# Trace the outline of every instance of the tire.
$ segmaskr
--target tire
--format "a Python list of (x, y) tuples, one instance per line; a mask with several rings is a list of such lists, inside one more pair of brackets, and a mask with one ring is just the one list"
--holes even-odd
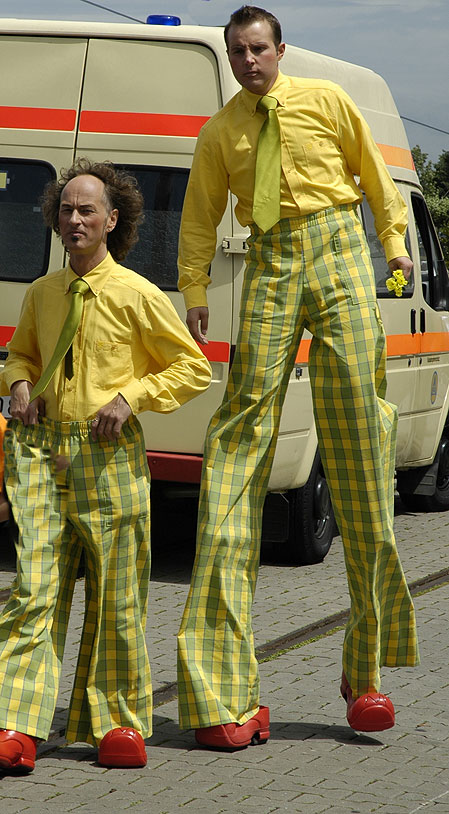
[(401, 501), (405, 508), (411, 511), (426, 511), (425, 495), (421, 495), (399, 492)]
[(317, 564), (323, 561), (330, 548), (337, 529), (329, 492), (320, 457), (317, 450), (308, 482), (301, 488), (288, 491), (289, 506), (289, 533), (287, 542), (283, 547), (286, 559), (291, 563), (303, 565)]
[(440, 441), (439, 452), (439, 462), (436, 487), (434, 494), (430, 496), (424, 496), (426, 511), (445, 511), (449, 510), (449, 432), (445, 430)]
[(425, 495), (405, 493), (400, 492), (400, 497), (402, 502), (407, 509), (414, 511), (449, 511), (449, 431), (446, 427), (441, 438), (438, 452), (439, 456), (439, 461), (435, 491), (433, 495)]
[(15, 524), (12, 520), (9, 520), (0, 524), (0, 559), (2, 562), (15, 563), (16, 553), (15, 545), (17, 540), (17, 528)]

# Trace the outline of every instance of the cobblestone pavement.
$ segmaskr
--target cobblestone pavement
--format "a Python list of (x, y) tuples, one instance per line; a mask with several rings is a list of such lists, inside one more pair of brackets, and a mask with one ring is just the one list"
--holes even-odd
[[(53, 737), (40, 751), (35, 773), (26, 777), (1, 777), (1, 814), (25, 812), (144, 812), (173, 814), (180, 811), (232, 814), (284, 812), (352, 814), (379, 812), (386, 814), (449, 814), (449, 583), (426, 592), (415, 599), (421, 650), (421, 667), (385, 670), (383, 689), (393, 697), (398, 719), (395, 728), (372, 736), (357, 735), (346, 724), (344, 703), (338, 694), (343, 633), (341, 629), (289, 649), (261, 664), (261, 699), (271, 707), (271, 737), (267, 744), (233, 753), (217, 753), (195, 748), (193, 733), (178, 731), (176, 700), (155, 708), (153, 737), (148, 741), (148, 766), (141, 770), (107, 770), (96, 765), (96, 751), (82, 744), (67, 746), (55, 734), (63, 724), (75, 667), (82, 619), (83, 585), (81, 580), (76, 589)], [(259, 645), (349, 607), (340, 538), (336, 538), (324, 564), (303, 568), (280, 565), (263, 559), (254, 606), (255, 641)], [(194, 545), (180, 533), (177, 541), (156, 541), (150, 600), (148, 640), (156, 690), (175, 680), (176, 634), (187, 592)], [(410, 582), (449, 567), (449, 514), (406, 514), (398, 502), (395, 529), (404, 569)], [(9, 585), (13, 576), (13, 562), (0, 562), (0, 589)]]

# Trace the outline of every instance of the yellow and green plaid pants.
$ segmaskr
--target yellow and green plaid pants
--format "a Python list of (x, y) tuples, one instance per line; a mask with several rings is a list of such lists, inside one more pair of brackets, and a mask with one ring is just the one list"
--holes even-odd
[[(119, 726), (131, 726), (145, 737), (151, 734), (152, 699), (150, 670), (145, 641), (145, 627), (150, 565), (149, 477), (142, 431), (138, 420), (132, 416), (124, 425), (118, 441), (91, 441), (90, 422), (58, 423), (43, 418), (37, 426), (24, 426), (19, 420), (10, 421), (5, 437), (6, 486), (19, 531), (16, 581), (0, 620), (0, 727), (47, 739), (54, 713), (72, 597), (82, 550), (85, 558), (85, 615), (66, 732), (67, 740), (97, 744), (108, 731)], [(55, 455), (64, 456), (70, 466), (57, 472)]]
[(416, 665), (418, 658), (414, 612), (393, 536), (393, 483), (397, 409), (385, 400), (386, 342), (378, 308), (371, 264), (365, 238), (355, 207), (347, 206), (302, 218), (282, 220), (265, 235), (255, 228), (249, 240), (237, 346), (224, 401), (210, 423), (206, 441), (200, 498), (197, 551), (187, 604), (178, 638), (178, 682), (181, 726), (197, 728), (232, 722), (245, 723), (259, 708), (259, 674), (254, 652), (251, 612), (259, 561), (262, 513), (286, 389), (304, 327), (312, 333), (309, 367), (320, 452), (344, 546), (351, 606), (344, 644), (343, 667), (355, 696), (380, 687), (380, 666)]

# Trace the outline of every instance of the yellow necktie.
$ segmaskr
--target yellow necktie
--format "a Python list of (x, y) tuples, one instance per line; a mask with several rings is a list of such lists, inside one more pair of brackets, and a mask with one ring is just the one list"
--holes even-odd
[(253, 205), (252, 215), (255, 223), (266, 233), (280, 218), (280, 187), (281, 165), (280, 130), (276, 111), (277, 101), (274, 97), (263, 96), (256, 106), (267, 114), (259, 135), (257, 149)]
[(90, 287), (81, 277), (72, 281), (70, 285), (71, 295), (71, 305), (53, 354), (51, 359), (38, 381), (34, 386), (30, 395), (30, 401), (33, 400), (45, 390), (53, 376), (57, 367), (66, 354), (71, 345), (80, 321), (83, 307), (83, 301), (84, 295)]

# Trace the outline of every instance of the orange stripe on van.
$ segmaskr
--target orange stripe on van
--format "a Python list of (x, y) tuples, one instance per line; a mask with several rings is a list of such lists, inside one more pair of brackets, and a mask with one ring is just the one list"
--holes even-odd
[(386, 145), (378, 143), (379, 148), (387, 165), (401, 167), (415, 171), (415, 167), (412, 155), (410, 150), (389, 145)]
[(133, 134), (172, 136), (196, 137), (204, 123), (209, 120), (207, 116), (140, 113), (101, 111), (91, 111), (85, 110), (81, 112), (80, 125), (80, 132), (87, 132)]
[(417, 354), (421, 351), (422, 334), (409, 334), (389, 335), (387, 337), (387, 354), (389, 357), (398, 356), (403, 356)]
[[(387, 335), (387, 353), (388, 357), (416, 355), (419, 354), (449, 352), (449, 333), (445, 332), (439, 332), (427, 333), (421, 334), (409, 334)], [(300, 344), (295, 361), (296, 364), (304, 364), (308, 362), (311, 340), (302, 339)]]
[[(388, 357), (413, 355), (427, 353), (449, 352), (449, 332), (427, 332), (423, 334), (400, 334), (387, 336), (387, 353)], [(226, 342), (214, 341), (209, 341), (207, 345), (200, 345), (201, 350), (209, 361), (216, 362), (228, 363), (230, 359), (230, 344)], [(304, 364), (308, 363), (311, 339), (302, 339), (295, 360), (295, 364)], [(11, 339), (15, 330), (14, 326), (0, 326), (0, 346), (4, 347)]]
[(427, 332), (421, 335), (421, 353), (437, 353), (443, 351), (449, 351), (449, 333), (443, 332), (427, 333)]
[(295, 361), (296, 364), (301, 364), (308, 363), (309, 354), (311, 342), (313, 340), (306, 339), (302, 339), (300, 343), (299, 347)]
[(63, 131), (73, 131), (75, 127), (77, 111), (70, 109), (63, 109), (23, 107), (0, 106), (0, 127), (5, 128)]

